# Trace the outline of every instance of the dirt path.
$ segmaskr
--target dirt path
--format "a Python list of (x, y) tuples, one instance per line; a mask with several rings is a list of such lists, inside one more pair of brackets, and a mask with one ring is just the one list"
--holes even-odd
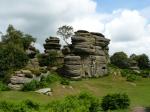
[(146, 112), (144, 107), (135, 107), (133, 110), (133, 112)]

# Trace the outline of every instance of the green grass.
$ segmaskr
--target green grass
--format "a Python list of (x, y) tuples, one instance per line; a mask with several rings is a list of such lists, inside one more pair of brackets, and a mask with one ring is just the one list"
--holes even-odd
[(100, 78), (96, 79), (85, 79), (81, 81), (71, 81), (70, 85), (69, 86), (65, 86), (65, 88), (58, 82), (57, 82), (50, 86), (53, 90), (53, 96), (49, 96), (43, 95), (33, 92), (29, 92), (13, 91), (1, 91), (0, 94), (0, 101), (5, 101), (17, 103), (22, 101), (28, 99), (32, 100), (41, 104), (46, 104), (51, 101), (57, 99), (61, 99), (68, 95), (75, 94), (77, 94), (83, 91), (85, 91), (89, 92), (93, 94), (101, 99), (104, 95), (111, 93), (124, 93), (124, 92), (128, 94), (130, 99), (131, 99), (131, 108), (139, 106), (143, 106), (146, 107), (150, 106), (150, 78), (148, 78), (142, 79), (133, 83), (127, 82), (124, 78), (120, 77), (107, 76), (107, 77)]

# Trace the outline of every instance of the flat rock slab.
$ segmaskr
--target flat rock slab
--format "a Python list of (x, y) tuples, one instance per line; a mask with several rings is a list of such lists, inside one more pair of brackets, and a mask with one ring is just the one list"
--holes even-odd
[(49, 92), (52, 92), (51, 88), (42, 88), (44, 89), (40, 89), (34, 92), (36, 92), (41, 94), (45, 94)]

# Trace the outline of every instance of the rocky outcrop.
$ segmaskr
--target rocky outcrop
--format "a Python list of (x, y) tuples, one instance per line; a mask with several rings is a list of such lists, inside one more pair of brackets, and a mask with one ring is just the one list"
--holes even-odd
[(78, 79), (82, 77), (98, 77), (107, 74), (107, 65), (109, 57), (108, 52), (109, 48), (108, 50), (109, 41), (111, 40), (105, 38), (103, 34), (99, 33), (84, 31), (85, 30), (80, 30), (74, 33), (76, 34), (72, 37), (72, 45), (68, 46), (68, 49), (66, 46), (66, 51), (70, 51), (66, 53), (64, 59), (64, 68), (63, 66), (64, 75), (74, 79)]
[(49, 53), (50, 54), (55, 54), (56, 56), (55, 55), (56, 61), (55, 59), (57, 65), (58, 64), (62, 64), (63, 62), (63, 58), (64, 58), (61, 49), (60, 51), (61, 45), (59, 43), (60, 39), (59, 41), (59, 38), (55, 37), (50, 37), (46, 39), (45, 42), (44, 46), (45, 50), (45, 54), (44, 52), (43, 57), (47, 57)]
[(60, 51), (61, 44), (60, 46), (59, 41), (60, 41), (59, 38), (55, 37), (50, 37), (46, 39), (45, 42), (47, 43), (44, 44), (45, 52), (46, 53), (48, 53), (52, 51)]
[(36, 75), (32, 74), (32, 72), (28, 70), (19, 70), (21, 71), (16, 71), (12, 76), (10, 79), (10, 83), (8, 85), (9, 88), (15, 90), (21, 90), (24, 84), (27, 83), (31, 82), (35, 76)]
[(63, 70), (64, 68), (64, 73), (63, 74), (67, 77), (74, 79), (80, 79), (81, 77), (80, 73), (81, 75), (81, 67), (82, 69), (81, 61), (81, 57), (79, 56), (66, 56), (64, 59), (64, 66)]

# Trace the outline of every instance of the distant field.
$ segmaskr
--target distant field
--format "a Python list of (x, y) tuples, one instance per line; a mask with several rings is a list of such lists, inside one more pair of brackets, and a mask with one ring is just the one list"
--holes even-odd
[(141, 106), (147, 107), (150, 106), (150, 78), (139, 80), (141, 81), (137, 81), (134, 83), (127, 82), (124, 78), (120, 77), (115, 78), (111, 76), (106, 76), (108, 77), (105, 77), (97, 79), (85, 79), (81, 81), (72, 81), (70, 85), (71, 86), (67, 86), (64, 88), (61, 84), (57, 83), (56, 83), (50, 86), (53, 90), (53, 96), (40, 95), (40, 94), (33, 92), (26, 92), (14, 91), (10, 91), (0, 92), (0, 101), (7, 101), (17, 103), (24, 100), (29, 99), (38, 102), (42, 104), (45, 104), (53, 100), (58, 99), (64, 98), (66, 96), (72, 94), (76, 94), (81, 92), (82, 91), (87, 91), (92, 93), (96, 96), (100, 98), (105, 95), (109, 93), (121, 93), (126, 92), (129, 96), (131, 100), (131, 108)]

